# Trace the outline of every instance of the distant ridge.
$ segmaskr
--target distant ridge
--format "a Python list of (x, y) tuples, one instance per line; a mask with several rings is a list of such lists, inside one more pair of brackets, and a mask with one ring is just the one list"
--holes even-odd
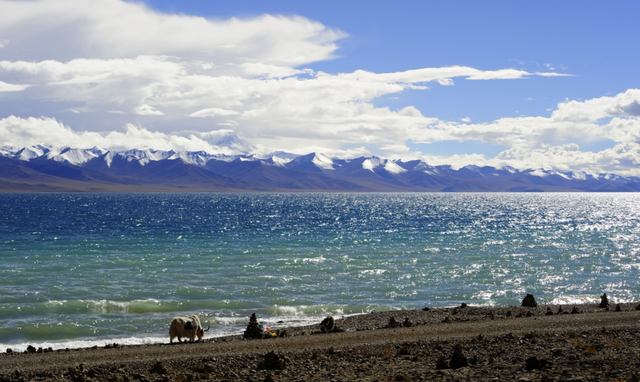
[[(202, 151), (193, 152), (138, 149), (117, 151), (98, 148), (85, 149), (67, 148), (59, 149), (43, 146), (33, 146), (20, 148), (0, 147), (0, 192), (271, 192), (636, 192), (640, 191), (640, 178), (610, 174), (592, 175), (584, 173), (566, 173), (539, 169), (519, 170), (508, 167), (502, 168), (470, 166), (454, 169), (450, 166), (432, 166), (422, 161), (416, 160), (406, 162), (375, 157), (363, 157), (352, 159), (331, 158), (320, 153), (297, 155), (279, 152), (261, 158), (247, 154), (232, 155), (212, 154)], [(235, 140), (229, 141), (237, 147), (242, 145)]]

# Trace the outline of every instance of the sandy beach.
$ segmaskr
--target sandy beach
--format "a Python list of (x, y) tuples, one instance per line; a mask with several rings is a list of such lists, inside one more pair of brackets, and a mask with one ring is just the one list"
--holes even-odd
[(261, 339), (245, 339), (242, 335), (207, 339), (197, 343), (162, 344), (140, 346), (122, 346), (115, 344), (99, 348), (55, 350), (37, 349), (24, 353), (10, 352), (0, 354), (0, 381), (229, 381), (500, 381), (505, 380), (528, 381), (640, 381), (640, 308), (637, 303), (610, 305), (606, 310), (595, 305), (520, 307), (466, 307), (378, 312), (335, 319), (336, 332), (322, 333), (319, 325), (287, 328), (285, 322), (277, 331), (280, 336)]

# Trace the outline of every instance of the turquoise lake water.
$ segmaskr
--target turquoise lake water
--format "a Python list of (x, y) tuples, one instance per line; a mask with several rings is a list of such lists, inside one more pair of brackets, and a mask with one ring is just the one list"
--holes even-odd
[(55, 348), (168, 342), (168, 326), (173, 316), (197, 313), (211, 328), (206, 337), (243, 332), (253, 311), (264, 324), (274, 327), (315, 323), (327, 315), (346, 315), (382, 310), (456, 306), (463, 302), (473, 305), (503, 306), (519, 304), (525, 293), (533, 293), (539, 303), (572, 303), (597, 302), (604, 291), (615, 302), (640, 301), (640, 194), (323, 194), (233, 194), (0, 194), (0, 350), (22, 351), (29, 345)]

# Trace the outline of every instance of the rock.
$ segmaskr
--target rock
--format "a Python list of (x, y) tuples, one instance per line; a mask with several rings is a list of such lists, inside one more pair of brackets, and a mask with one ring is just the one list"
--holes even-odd
[(470, 365), (466, 357), (463, 353), (463, 346), (458, 344), (454, 347), (454, 351), (451, 358), (449, 363), (449, 367), (452, 369), (456, 369)]
[(29, 353), (36, 353), (36, 348), (31, 345), (28, 345), (26, 352)]
[(7, 348), (6, 351), (6, 353), (12, 353), (12, 349), (11, 348)]
[(601, 301), (599, 305), (599, 308), (607, 308), (609, 304), (609, 302), (606, 293), (602, 293), (604, 294), (601, 297), (600, 295)]
[(534, 356), (527, 359), (525, 360), (526, 364), (525, 368), (528, 372), (529, 371), (540, 368), (540, 363), (536, 356)]
[(334, 318), (331, 316), (327, 316), (320, 324), (320, 328), (323, 333), (329, 333), (335, 331), (336, 327)]
[(446, 358), (446, 357), (443, 356), (439, 358), (438, 359), (436, 363), (436, 369), (440, 370), (449, 368), (449, 363)]
[(525, 368), (528, 372), (529, 371), (536, 369), (541, 369), (552, 366), (551, 362), (547, 361), (543, 359), (538, 361), (537, 357), (533, 356), (525, 360), (526, 364)]
[(150, 372), (157, 374), (164, 375), (168, 372), (164, 365), (159, 361), (154, 364), (154, 365), (150, 370)]
[(149, 381), (147, 377), (142, 374), (136, 373), (134, 374), (133, 375), (134, 379), (141, 382), (147, 382)]
[(466, 308), (467, 306), (467, 304), (466, 303), (462, 303), (460, 307), (461, 308)]
[(250, 318), (250, 321), (244, 333), (243, 337), (246, 338), (253, 338), (260, 339), (264, 338), (264, 333), (257, 320), (255, 313), (253, 313)]
[(430, 308), (429, 307), (425, 307), (421, 310), (426, 311), (430, 311)]
[(265, 354), (262, 361), (258, 366), (258, 369), (263, 370), (284, 370), (286, 367), (289, 360), (287, 357), (278, 355), (273, 351), (269, 351), (271, 352)]
[(413, 327), (414, 325), (414, 323), (407, 317), (406, 316), (404, 323), (403, 321), (403, 326), (406, 327)]
[(527, 294), (523, 300), (522, 302), (522, 306), (525, 307), (537, 307), (538, 305), (533, 295), (531, 294)]

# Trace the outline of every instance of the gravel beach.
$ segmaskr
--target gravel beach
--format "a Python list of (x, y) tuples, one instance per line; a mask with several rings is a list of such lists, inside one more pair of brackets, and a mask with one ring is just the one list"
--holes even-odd
[(391, 311), (335, 318), (335, 332), (323, 333), (318, 325), (287, 328), (285, 323), (277, 330), (278, 336), (261, 339), (248, 339), (241, 335), (208, 339), (195, 343), (168, 343), (142, 346), (123, 346), (114, 344), (99, 348), (55, 350), (37, 349), (21, 353), (11, 352), (0, 354), (0, 381), (320, 381), (636, 381), (640, 381), (640, 304), (630, 303), (601, 308), (597, 305), (480, 307), (462, 305), (455, 308)]

